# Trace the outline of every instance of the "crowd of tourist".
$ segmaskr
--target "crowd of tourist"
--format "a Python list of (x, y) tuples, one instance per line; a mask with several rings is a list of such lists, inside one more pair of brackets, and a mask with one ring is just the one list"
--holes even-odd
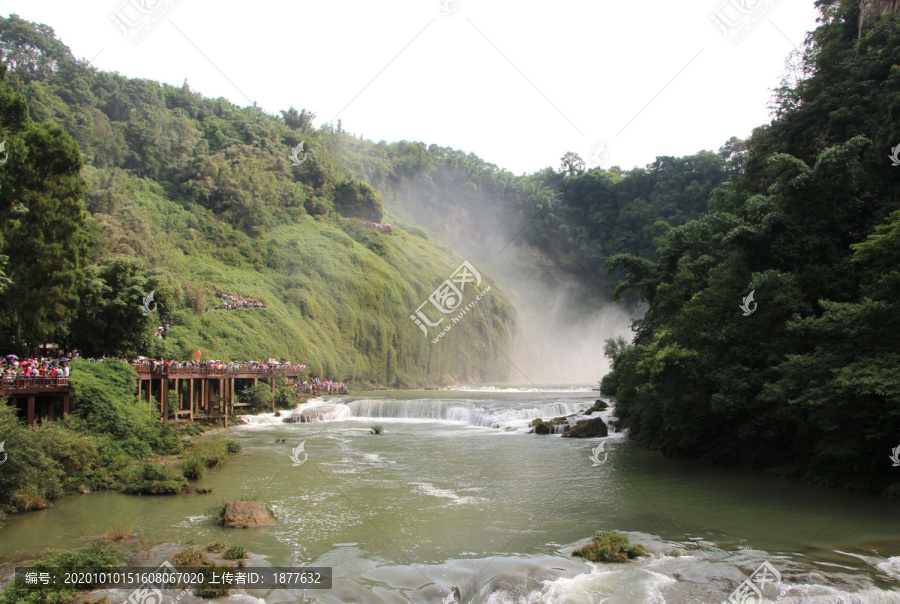
[(323, 380), (318, 377), (314, 377), (309, 380), (305, 380), (301, 383), (294, 384), (294, 389), (296, 393), (319, 394), (327, 394), (348, 393), (348, 388), (344, 383), (335, 381), (328, 379)]
[(392, 234), (392, 227), (390, 224), (386, 224), (369, 221), (364, 221), (366, 226), (379, 230), (388, 234)]
[(195, 361), (183, 361), (158, 359), (148, 359), (140, 357), (131, 361), (132, 365), (136, 367), (147, 367), (153, 372), (165, 373), (170, 369), (180, 369), (184, 368), (200, 370), (204, 369), (223, 370), (230, 373), (238, 373), (256, 370), (278, 369), (282, 371), (293, 372), (307, 369), (307, 365), (295, 363), (280, 363), (271, 359), (267, 362), (251, 361), (233, 361), (225, 362), (217, 360)]
[(218, 292), (212, 294), (223, 301), (221, 305), (205, 309), (207, 312), (214, 310), (233, 310), (239, 308), (263, 308), (268, 307), (266, 303), (262, 301), (245, 299), (241, 296), (237, 295), (226, 294)]
[(44, 357), (21, 358), (11, 354), (5, 357), (0, 364), (0, 371), (4, 382), (8, 385), (20, 378), (68, 378), (70, 374), (70, 368), (68, 363), (71, 359), (67, 357), (58, 358)]
[[(212, 370), (219, 372), (236, 374), (275, 370), (295, 374), (308, 368), (307, 364), (295, 363), (281, 363), (272, 358), (265, 361), (234, 361), (204, 360), (180, 361), (139, 357), (135, 359), (119, 358), (137, 368), (147, 368), (152, 372), (167, 373), (172, 369), (181, 369)], [(30, 357), (21, 359), (15, 355), (11, 354), (0, 360), (0, 375), (5, 385), (10, 386), (19, 378), (69, 378), (71, 357)], [(314, 377), (293, 385), (294, 392), (308, 394), (331, 394), (348, 393), (347, 384), (334, 380)], [(104, 356), (96, 359), (90, 358), (84, 360), (92, 362), (105, 360), (110, 357)]]

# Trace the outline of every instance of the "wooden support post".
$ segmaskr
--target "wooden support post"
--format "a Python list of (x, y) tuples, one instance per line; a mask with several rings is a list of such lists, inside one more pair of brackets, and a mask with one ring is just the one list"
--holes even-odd
[(68, 416), (69, 412), (69, 394), (67, 393), (63, 395), (62, 417), (64, 419)]
[(47, 405), (47, 409), (48, 419), (49, 420), (51, 421), (55, 419), (55, 400), (51, 401), (53, 402), (48, 401)]
[(230, 378), (229, 390), (230, 410), (231, 414), (235, 413), (234, 412), (235, 397), (234, 394), (234, 386), (235, 378)]
[(207, 380), (203, 378), (200, 378), (200, 399), (199, 404), (201, 411), (208, 415), (208, 411), (206, 409), (207, 391)]
[(272, 408), (273, 414), (275, 411), (275, 380), (274, 376), (270, 379), (271, 383), (272, 403)]
[(35, 414), (35, 396), (27, 396), (27, 426), (34, 426)]
[(219, 413), (224, 416), (224, 426), (227, 427), (227, 410), (225, 404), (224, 387), (225, 381), (222, 377), (218, 381), (218, 403)]
[(253, 380), (253, 386), (256, 386), (258, 383), (258, 378), (254, 377)]
[(161, 381), (161, 415), (162, 423), (166, 424), (167, 421), (168, 409), (169, 387), (168, 378), (162, 378)]
[[(177, 405), (178, 403), (177, 411), (181, 411), (181, 403), (182, 403), (180, 390), (179, 385), (179, 379), (175, 377), (174, 382), (174, 388), (176, 395)], [(175, 418), (178, 418), (177, 412)]]
[(189, 378), (189, 408), (190, 412), (189, 416), (191, 421), (193, 421), (194, 417), (195, 404), (194, 387), (194, 378)]

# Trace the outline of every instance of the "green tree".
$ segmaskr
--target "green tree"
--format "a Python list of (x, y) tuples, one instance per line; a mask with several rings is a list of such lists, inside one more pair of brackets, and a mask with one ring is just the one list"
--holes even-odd
[(7, 141), (8, 161), (0, 170), (0, 253), (8, 258), (6, 271), (10, 282), (0, 295), (0, 328), (19, 346), (34, 348), (45, 342), (66, 323), (77, 303), (76, 290), (87, 254), (86, 217), (82, 200), (85, 185), (80, 175), (82, 161), (78, 146), (63, 129), (53, 124), (38, 124), (30, 121), (21, 96), (0, 82), (0, 113), (19, 117), (4, 120), (0, 138)]
[(334, 201), (336, 210), (344, 216), (351, 217), (356, 217), (375, 222), (381, 222), (384, 210), (383, 201), (373, 187), (363, 181), (355, 180), (349, 180), (338, 183), (334, 190)]

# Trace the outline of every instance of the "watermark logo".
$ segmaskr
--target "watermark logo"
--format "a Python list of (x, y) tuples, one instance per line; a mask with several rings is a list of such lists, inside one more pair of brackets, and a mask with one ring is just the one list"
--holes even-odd
[[(6, 150), (6, 145), (7, 141), (3, 140), (0, 144), (0, 153), (2, 153), (2, 159), (0, 159), (0, 165), (4, 164), (8, 161), (9, 154)], [(900, 146), (897, 147), (900, 149)]]
[[(900, 466), (900, 444), (894, 449), (892, 451), (892, 455), (889, 457), (893, 463), (893, 467), (897, 467)], [(2, 443), (0, 443), (0, 451), (2, 451)]]
[[(598, 467), (603, 464), (607, 461), (608, 454), (604, 450), (605, 441), (601, 441), (592, 451), (592, 455), (589, 457), (593, 463), (593, 467)], [(604, 458), (600, 461), (599, 457), (600, 452), (604, 454)]]
[[(428, 327), (439, 327), (448, 317), (441, 317), (437, 321), (433, 321), (428, 317), (423, 309), (429, 302), (442, 314), (449, 315), (456, 313), (462, 305), (466, 284), (473, 283), (473, 289), (477, 289), (480, 285), (482, 278), (478, 270), (466, 260), (458, 267), (456, 271), (435, 290), (416, 310), (415, 315), (410, 315), (410, 319), (420, 328), (424, 335), (428, 338)], [(437, 333), (437, 337), (432, 340), (432, 344), (436, 343), (447, 333), (492, 289), (488, 286), (476, 295), (474, 300), (465, 305), (456, 316), (450, 318), (450, 322)]]
[(593, 146), (591, 148), (588, 154), (589, 159), (595, 166), (603, 166), (609, 163), (611, 153), (609, 147), (610, 141), (607, 139), (602, 139)]
[[(892, 154), (888, 157), (892, 160), (892, 166), (895, 167), (900, 166), (900, 144), (899, 144), (891, 150)], [(4, 150), (2, 144), (0, 144), (0, 151)], [(0, 162), (0, 164), (5, 163), (5, 158), (4, 162)]]
[[(143, 303), (140, 307), (144, 316), (148, 316), (157, 310), (157, 305), (154, 300), (155, 290), (152, 290), (149, 295), (143, 298)], [(152, 310), (149, 305), (152, 303), (153, 305)]]
[(760, 22), (773, 10), (780, 0), (724, 0), (709, 16), (710, 21), (721, 31), (723, 35), (731, 44), (736, 45)]
[(763, 604), (767, 601), (765, 595), (768, 583), (772, 585), (773, 591), (780, 592), (772, 602), (776, 602), (787, 592), (781, 589), (781, 576), (778, 570), (767, 561), (766, 561), (756, 569), (750, 578), (741, 583), (729, 597), (725, 604)]
[[(0, 456), (2, 456), (2, 458), (0, 458), (0, 465), (1, 465), (6, 462), (8, 458), (8, 454), (6, 453), (4, 448), (5, 446), (5, 441), (1, 441), (3, 442), (0, 442)], [(900, 449), (900, 447), (897, 448)]]
[(743, 316), (749, 316), (754, 313), (758, 306), (754, 299), (755, 290), (752, 290), (749, 295), (743, 298), (742, 303), (740, 307), (743, 312)]
[[(293, 166), (297, 166), (300, 165), (306, 161), (308, 156), (308, 152), (304, 152), (305, 141), (303, 141), (292, 149), (292, 154), (290, 157)], [(302, 152), (302, 158), (299, 156)]]
[[(144, 583), (131, 592), (127, 600), (127, 604), (162, 604), (178, 602), (188, 593), (185, 589), (176, 597), (168, 597), (164, 596), (161, 590), (150, 584)], [(167, 573), (178, 570), (166, 559), (156, 570), (156, 574), (163, 573)]]
[[(302, 441), (298, 446), (293, 449), (290, 457), (293, 463), (293, 466), (299, 466), (303, 464), (308, 459), (308, 455), (304, 449), (305, 445), (305, 441)], [(300, 454), (304, 455), (302, 459), (300, 459)]]
[(166, 18), (169, 13), (177, 4), (179, 0), (124, 0), (109, 16), (110, 21), (120, 30), (125, 38), (132, 44), (137, 44), (160, 22)]
[(459, 4), (458, 0), (440, 0), (439, 4), (442, 16), (448, 16), (453, 14), (458, 8)]

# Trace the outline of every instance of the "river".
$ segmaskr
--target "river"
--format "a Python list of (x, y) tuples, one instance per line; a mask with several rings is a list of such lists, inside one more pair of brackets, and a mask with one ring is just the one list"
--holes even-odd
[[(588, 387), (488, 388), (366, 392), (306, 404), (319, 409), (317, 423), (287, 423), (272, 414), (255, 415), (227, 432), (243, 444), (243, 451), (196, 484), (214, 490), (209, 496), (143, 497), (104, 492), (57, 501), (51, 509), (12, 516), (0, 534), (0, 555), (83, 545), (86, 537), (124, 526), (140, 530), (151, 543), (225, 541), (245, 546), (259, 560), (278, 566), (333, 566), (334, 586), (330, 591), (275, 592), (225, 598), (235, 602), (442, 602), (454, 585), (459, 588), (464, 602), (609, 604), (722, 602), (765, 561), (781, 574), (780, 602), (879, 603), (900, 601), (900, 505), (888, 501), (800, 484), (753, 471), (703, 466), (695, 461), (668, 459), (613, 433), (605, 439), (574, 439), (526, 434), (532, 418), (568, 415), (587, 409), (597, 396)], [(617, 529), (650, 549), (651, 555), (623, 564), (591, 564), (568, 555), (594, 532)], [(275, 527), (231, 531), (213, 525), (205, 515), (212, 503), (235, 499), (254, 499), (271, 506), (279, 520)], [(371, 434), (374, 424), (384, 427), (380, 435)], [(604, 451), (591, 457), (601, 441)], [(294, 459), (291, 451), (304, 444)]]

